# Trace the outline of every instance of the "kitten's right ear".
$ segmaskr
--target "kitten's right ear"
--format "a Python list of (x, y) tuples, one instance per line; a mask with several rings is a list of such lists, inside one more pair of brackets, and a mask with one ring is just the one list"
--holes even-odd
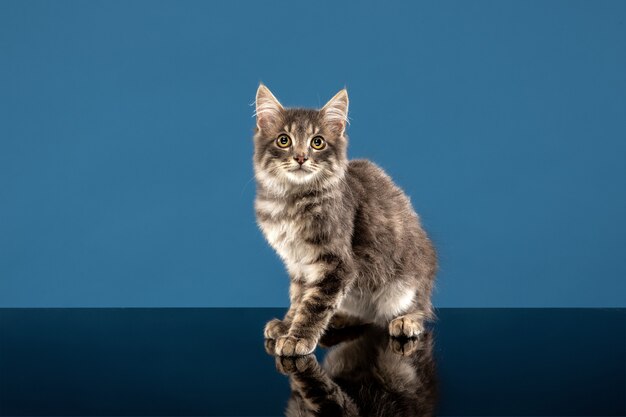
[(266, 86), (260, 83), (256, 95), (256, 111), (255, 111), (257, 126), (260, 130), (267, 129), (278, 122), (284, 109), (280, 103)]
[(349, 103), (347, 90), (345, 88), (340, 91), (332, 98), (328, 102), (321, 110), (325, 121), (332, 129), (337, 131), (341, 135), (344, 133), (348, 119), (348, 107)]

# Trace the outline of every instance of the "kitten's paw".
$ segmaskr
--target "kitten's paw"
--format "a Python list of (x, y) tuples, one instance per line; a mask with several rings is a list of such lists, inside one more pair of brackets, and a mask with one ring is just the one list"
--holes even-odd
[(286, 335), (289, 329), (287, 324), (283, 321), (275, 318), (269, 321), (266, 325), (264, 331), (264, 335), (265, 339), (276, 339), (281, 336)]
[(405, 315), (396, 318), (391, 321), (389, 325), (389, 332), (391, 336), (396, 337), (409, 337), (407, 338), (416, 337), (424, 331), (423, 320), (417, 320), (410, 315)]
[(281, 356), (300, 356), (309, 354), (315, 349), (316, 341), (311, 339), (292, 337), (294, 336), (281, 336), (276, 341), (275, 354)]
[(274, 356), (275, 352), (275, 348), (276, 342), (274, 339), (270, 339), (266, 338), (264, 341), (264, 345), (266, 353), (270, 355)]
[(309, 354), (309, 355), (294, 357), (277, 356), (275, 360), (276, 368), (280, 373), (287, 375), (297, 372), (303, 373), (313, 369), (317, 366), (317, 362), (315, 356)]

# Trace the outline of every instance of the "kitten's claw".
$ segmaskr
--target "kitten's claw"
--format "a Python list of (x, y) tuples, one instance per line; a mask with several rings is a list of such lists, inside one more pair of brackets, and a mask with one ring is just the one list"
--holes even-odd
[(269, 321), (266, 325), (264, 331), (264, 335), (265, 339), (276, 339), (281, 336), (285, 335), (289, 331), (287, 324), (283, 321), (275, 318)]
[(424, 329), (422, 320), (417, 320), (410, 315), (406, 315), (395, 318), (391, 321), (389, 325), (389, 332), (391, 336), (396, 337), (409, 337), (407, 338), (416, 337), (422, 333)]
[(281, 336), (276, 341), (275, 354), (281, 356), (300, 356), (309, 354), (315, 349), (316, 341), (304, 338), (299, 338), (291, 336)]

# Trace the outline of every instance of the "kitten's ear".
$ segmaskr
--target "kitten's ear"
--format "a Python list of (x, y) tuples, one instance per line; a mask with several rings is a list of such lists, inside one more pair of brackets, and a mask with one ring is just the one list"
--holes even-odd
[(348, 122), (348, 107), (349, 103), (347, 90), (345, 88), (340, 91), (332, 98), (331, 98), (321, 110), (324, 120), (328, 124), (340, 134), (343, 134), (344, 131)]
[(255, 111), (257, 126), (260, 130), (267, 129), (279, 120), (284, 109), (280, 103), (266, 86), (260, 83), (256, 95), (256, 111)]

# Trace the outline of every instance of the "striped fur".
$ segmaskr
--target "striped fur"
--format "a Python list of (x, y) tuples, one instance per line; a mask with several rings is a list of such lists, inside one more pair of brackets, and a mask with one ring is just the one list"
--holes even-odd
[[(272, 320), (266, 327), (264, 336), (276, 339), (276, 353), (283, 355), (304, 355), (312, 351), (334, 314), (340, 312), (370, 322), (388, 325), (390, 333), (396, 335), (415, 336), (423, 330), (423, 321), (432, 317), (431, 295), (436, 267), (435, 251), (407, 197), (383, 170), (367, 160), (348, 161), (346, 127), (348, 103), (347, 91), (343, 90), (330, 100), (321, 110), (284, 108), (265, 86), (261, 85), (257, 94), (257, 126), (254, 138), (254, 166), (257, 188), (255, 207), (258, 225), (268, 241), (284, 262), (292, 283), (290, 292), (291, 307), (283, 320)], [(291, 146), (284, 148), (277, 146), (276, 139), (281, 135), (289, 135)], [(311, 146), (312, 138), (320, 136), (327, 145), (318, 151)], [(302, 164), (296, 161), (296, 156), (306, 158)]]

